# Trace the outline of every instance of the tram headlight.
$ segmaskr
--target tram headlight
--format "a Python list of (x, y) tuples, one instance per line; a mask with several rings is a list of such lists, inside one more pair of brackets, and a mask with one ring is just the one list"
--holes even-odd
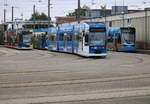
[(89, 48), (94, 49), (94, 47), (92, 46)]
[(101, 47), (101, 49), (106, 49), (103, 47)]
[(27, 47), (28, 46), (32, 45), (30, 43), (26, 43)]
[(97, 49), (97, 47), (94, 47), (94, 49)]
[(97, 49), (97, 47), (91, 46), (91, 49)]
[(89, 48), (96, 50), (101, 49), (105, 49), (105, 47), (100, 47), (92, 46)]
[(32, 47), (34, 45), (31, 43), (26, 43), (26, 46)]

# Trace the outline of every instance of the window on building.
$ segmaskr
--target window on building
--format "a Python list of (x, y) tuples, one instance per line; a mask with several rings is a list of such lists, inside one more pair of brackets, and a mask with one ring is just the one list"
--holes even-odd
[(109, 27), (112, 27), (112, 21), (109, 22)]
[(128, 26), (131, 26), (132, 22), (131, 24), (131, 19), (128, 19), (127, 22)]

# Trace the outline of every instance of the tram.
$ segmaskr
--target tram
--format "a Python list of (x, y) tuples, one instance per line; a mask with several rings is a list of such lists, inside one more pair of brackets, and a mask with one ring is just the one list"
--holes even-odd
[(0, 45), (3, 45), (4, 43), (4, 31), (0, 31)]
[(33, 49), (32, 38), (32, 30), (24, 29), (17, 30), (19, 29), (15, 30), (8, 30), (7, 35), (7, 43), (4, 45), (9, 48), (22, 49)]
[(58, 34), (57, 36), (58, 31), (58, 27), (51, 27), (50, 29), (49, 27), (48, 33), (47, 37), (48, 36), (47, 42), (48, 50), (55, 51), (59, 50), (59, 47), (58, 49), (59, 45), (58, 43), (60, 43), (56, 40), (58, 40)]
[(106, 41), (107, 43), (106, 25), (102, 23), (93, 23), (87, 22), (89, 23), (83, 23), (71, 25), (61, 26), (50, 28), (48, 32), (48, 40), (47, 42), (48, 46), (48, 50), (63, 52), (72, 53), (87, 57), (96, 56), (107, 56)]
[(36, 29), (34, 30), (33, 31), (33, 47), (36, 49), (47, 49), (47, 35), (48, 29)]
[(136, 29), (133, 27), (123, 27), (119, 28), (112, 28), (108, 29), (107, 36), (108, 34), (108, 41), (107, 46), (108, 50), (121, 51), (128, 52), (132, 52), (136, 51), (135, 41), (136, 39)]

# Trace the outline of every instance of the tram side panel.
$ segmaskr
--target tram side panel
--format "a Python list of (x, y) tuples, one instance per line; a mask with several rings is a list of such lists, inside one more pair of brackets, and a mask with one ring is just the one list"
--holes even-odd
[(58, 29), (55, 27), (50, 28), (48, 30), (48, 35), (47, 33), (48, 38), (47, 42), (48, 50), (53, 51), (58, 51), (58, 50), (59, 45), (58, 47), (59, 43), (58, 39), (59, 41), (58, 33)]
[(73, 53), (73, 42), (72, 37), (73, 39), (73, 33), (68, 33), (67, 35), (66, 33), (65, 40), (66, 51), (70, 53)]
[(56, 34), (52, 35), (54, 34), (48, 34), (48, 41), (47, 39), (48, 50), (51, 50), (56, 51), (57, 49), (57, 44), (56, 37), (57, 39)]
[(48, 29), (35, 29), (33, 33), (33, 44), (35, 49), (47, 49), (48, 48), (47, 44), (48, 38)]
[(73, 29), (74, 33), (74, 37), (73, 42), (74, 53), (82, 56), (87, 56), (87, 49), (85, 49), (84, 44), (84, 35), (83, 37), (85, 30), (85, 24), (78, 24), (74, 26), (74, 31)]

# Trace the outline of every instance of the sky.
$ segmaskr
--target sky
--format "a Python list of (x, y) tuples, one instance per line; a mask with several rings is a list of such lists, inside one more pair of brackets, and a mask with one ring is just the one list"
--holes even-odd
[[(48, 0), (0, 0), (0, 22), (4, 21), (3, 20), (3, 12), (5, 7), (6, 9), (6, 20), (9, 21), (11, 20), (11, 7), (14, 6), (14, 18), (19, 18), (28, 19), (30, 18), (32, 13), (33, 13), (33, 5), (36, 5), (36, 11), (41, 12), (39, 13), (43, 12), (47, 14), (48, 8), (47, 10)], [(51, 0), (51, 17), (53, 18), (55, 17), (64, 16), (70, 12), (75, 11), (73, 10), (77, 8), (77, 1), (79, 0)], [(99, 9), (101, 5), (107, 5), (107, 8), (112, 8), (110, 7), (116, 5), (114, 4), (121, 6), (119, 5), (123, 5), (123, 0), (81, 0), (81, 6), (86, 5), (93, 9)], [(129, 9), (143, 9), (145, 7), (150, 7), (150, 0), (124, 0), (124, 4), (127, 6), (129, 6)], [(7, 6), (4, 6), (4, 4), (7, 4)], [(142, 2), (146, 2), (146, 4), (144, 3)]]

